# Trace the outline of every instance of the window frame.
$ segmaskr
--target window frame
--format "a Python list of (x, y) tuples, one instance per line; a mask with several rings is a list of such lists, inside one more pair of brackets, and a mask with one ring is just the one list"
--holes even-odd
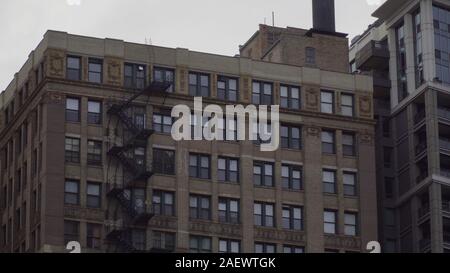
[[(192, 178), (197, 179), (210, 180), (211, 178), (211, 156), (209, 155), (194, 153), (189, 153), (189, 177)], [(202, 160), (204, 159), (207, 158), (208, 160), (208, 166), (207, 168), (202, 166)], [(191, 165), (191, 160), (192, 156), (196, 158), (196, 165)], [(202, 176), (202, 170), (204, 170), (207, 169), (208, 173), (207, 177)], [(195, 168), (195, 175), (193, 172), (193, 168)]]
[[(275, 164), (272, 162), (270, 162), (254, 161), (253, 166), (253, 183), (255, 187), (264, 187), (271, 188), (275, 187), (275, 179), (274, 175), (275, 169)], [(271, 168), (271, 175), (267, 175), (267, 171), (266, 169), (269, 165)], [(255, 173), (255, 168), (260, 168), (261, 171), (260, 174)], [(270, 178), (270, 185), (266, 184), (268, 178)], [(259, 183), (257, 183), (257, 177), (259, 174)]]
[(87, 145), (87, 164), (93, 166), (101, 166), (103, 163), (103, 142), (98, 140), (88, 140)]
[[(338, 232), (338, 225), (337, 216), (338, 218), (337, 211), (335, 210), (330, 210), (326, 209), (325, 211), (324, 209), (324, 234), (336, 235)], [(329, 221), (326, 221), (326, 215), (327, 213), (332, 214), (334, 219), (333, 222)], [(334, 230), (332, 233), (328, 232), (327, 231), (327, 225), (330, 227), (332, 224)]]
[[(174, 119), (170, 114), (166, 114), (161, 112), (154, 112), (153, 115), (153, 129), (156, 133), (163, 134), (171, 134), (171, 130), (173, 125)], [(167, 119), (170, 119), (170, 125), (166, 123)], [(157, 122), (156, 118), (160, 118), (161, 120), (161, 122)]]
[[(303, 208), (304, 207), (292, 205), (283, 205), (282, 208), (282, 217), (283, 229), (287, 230), (298, 231), (302, 231), (304, 230), (304, 226), (303, 222), (304, 220), (303, 213), (304, 215)], [(296, 218), (295, 215), (296, 210), (299, 210), (300, 214), (300, 218)], [(296, 226), (296, 221), (300, 222), (299, 223), (299, 227), (297, 229)], [(285, 212), (288, 212), (289, 216), (285, 218)]]
[[(212, 211), (211, 196), (199, 195), (195, 194), (191, 194), (189, 197), (189, 218), (192, 220), (196, 220), (211, 221), (212, 219)], [(203, 203), (206, 199), (208, 203), (208, 208), (203, 208)], [(193, 200), (195, 200), (196, 206), (193, 206), (192, 201)]]
[[(355, 115), (355, 98), (353, 94), (347, 93), (341, 93), (341, 115), (348, 117), (354, 117)], [(351, 105), (348, 105), (344, 104), (344, 97), (348, 97), (351, 98)], [(351, 110), (351, 114), (345, 113), (344, 109), (349, 109)]]
[[(235, 102), (239, 101), (239, 78), (237, 77), (223, 76), (221, 75), (217, 77), (217, 99), (231, 102)], [(231, 89), (230, 84), (231, 81), (235, 81), (236, 86), (235, 90)], [(230, 98), (230, 94), (231, 92), (235, 92), (235, 99)], [(220, 88), (219, 86), (219, 82), (223, 82), (224, 84), (224, 88)], [(221, 92), (223, 92), (223, 97), (221, 96)]]
[[(280, 87), (280, 108), (288, 109), (293, 110), (300, 110), (302, 109), (301, 104), (301, 87), (299, 86), (289, 85), (285, 84), (281, 84)], [(293, 96), (293, 92), (294, 88), (298, 90), (298, 98), (294, 98)], [(283, 96), (282, 93), (282, 89), (286, 87), (287, 96)], [(298, 107), (294, 107), (293, 102), (293, 101), (297, 100)]]
[[(79, 164), (80, 162), (80, 153), (81, 139), (79, 138), (71, 137), (67, 137), (66, 135), (65, 140), (65, 162), (68, 163)], [(73, 151), (74, 147), (78, 147), (78, 151)], [(70, 145), (72, 149), (73, 150), (68, 150), (68, 145)], [(76, 145), (72, 142), (77, 141), (78, 143), (78, 145)], [(73, 143), (68, 143), (67, 141), (69, 140)]]
[[(358, 196), (358, 192), (357, 191), (358, 189), (357, 184), (358, 186), (357, 179), (357, 173), (353, 172), (344, 171), (343, 174), (343, 186), (344, 196), (349, 197), (354, 197)], [(346, 176), (353, 176), (353, 184), (346, 182)], [(352, 193), (348, 193), (351, 191), (349, 190), (350, 188)]]
[[(154, 211), (156, 215), (173, 217), (176, 215), (175, 198), (175, 192), (160, 190), (153, 190), (152, 200), (152, 204)], [(172, 203), (171, 204), (167, 202), (167, 196), (170, 195), (172, 199)], [(160, 203), (156, 202), (155, 197), (159, 198), (159, 202)], [(159, 210), (158, 208), (159, 205)]]
[[(188, 76), (188, 91), (190, 96), (197, 97), (199, 96), (204, 97), (210, 97), (211, 95), (211, 75), (207, 73), (199, 72), (189, 71)], [(207, 77), (208, 86), (203, 86), (202, 82), (203, 77)], [(196, 78), (196, 82), (195, 84), (191, 83), (191, 76), (195, 76)], [(203, 88), (207, 88), (207, 93), (203, 94)]]
[[(87, 182), (86, 189), (86, 207), (94, 209), (101, 209), (102, 207), (102, 183), (96, 182)], [(92, 186), (98, 187), (98, 195), (92, 194), (89, 193), (89, 187)], [(94, 198), (96, 205), (93, 205), (92, 201)]]
[[(281, 124), (280, 131), (281, 148), (284, 149), (300, 150), (303, 148), (302, 145), (302, 128), (301, 126), (297, 126), (286, 124)], [(294, 138), (293, 134), (294, 129), (298, 129), (299, 136), (298, 138)], [(286, 136), (283, 135), (283, 131), (286, 127), (288, 135)], [(298, 141), (298, 146), (296, 145), (296, 141)], [(286, 144), (287, 141), (287, 146)]]
[[(355, 237), (359, 235), (358, 226), (358, 214), (359, 213), (346, 211), (344, 214), (344, 235), (347, 236), (351, 236)], [(347, 220), (347, 216), (351, 216), (354, 217), (354, 223), (348, 223)], [(348, 232), (350, 227), (351, 230), (352, 228), (352, 232)]]
[(176, 154), (175, 150), (153, 148), (153, 168), (152, 168), (154, 173), (156, 174), (169, 175), (175, 175), (176, 165)]
[[(282, 168), (281, 174), (282, 186), (283, 190), (286, 190), (299, 191), (303, 190), (303, 168), (302, 166), (294, 165), (282, 164), (281, 168)], [(296, 188), (294, 182), (295, 184), (294, 172), (300, 172), (299, 184)], [(288, 176), (284, 176), (284, 169), (287, 168), (288, 170)], [(287, 182), (287, 187), (286, 185)]]
[[(221, 223), (236, 224), (240, 224), (240, 200), (231, 198), (219, 197), (218, 208), (219, 222)], [(234, 212), (231, 210), (232, 206), (232, 202), (236, 202), (237, 204), (237, 210), (238, 211)], [(224, 203), (225, 207), (225, 210), (222, 210), (221, 207)], [(232, 215), (235, 214), (235, 216)]]
[[(189, 238), (189, 252), (192, 253), (211, 253), (212, 251), (212, 238), (207, 236), (203, 236), (191, 235)], [(203, 247), (205, 239), (207, 242), (208, 240), (209, 247), (208, 249), (204, 248)], [(193, 240), (197, 241), (196, 243), (197, 247), (195, 249), (192, 244)]]
[[(170, 84), (169, 88), (165, 91), (168, 93), (174, 93), (175, 91), (176, 78), (175, 73), (176, 73), (175, 69), (171, 68), (164, 67), (158, 66), (154, 66), (153, 69), (153, 79), (155, 82), (164, 83)], [(157, 73), (160, 72), (161, 74), (162, 80), (157, 79), (156, 73)], [(171, 72), (172, 80), (168, 80), (168, 76)]]
[[(66, 98), (65, 115), (65, 121), (68, 122), (78, 123), (80, 122), (81, 104), (81, 99), (79, 98), (72, 97), (68, 97)], [(78, 105), (77, 106), (78, 109), (76, 110), (73, 109), (69, 109), (69, 101), (76, 101)], [(76, 119), (74, 118), (75, 116), (76, 113)]]
[[(322, 150), (322, 154), (335, 155), (336, 155), (336, 132), (332, 130), (322, 130), (321, 135)], [(328, 135), (332, 137), (332, 142), (329, 142), (323, 139), (327, 136), (324, 134), (330, 134)], [(329, 149), (330, 147), (332, 148), (330, 153)]]
[[(82, 80), (82, 60), (81, 56), (69, 55), (67, 55), (66, 58), (66, 78), (67, 80), (80, 81)], [(69, 66), (70, 64), (70, 59), (77, 60), (78, 62), (78, 68), (74, 68)], [(72, 77), (71, 73), (75, 73), (76, 72), (77, 73), (76, 77)]]
[[(93, 223), (87, 223), (86, 226), (86, 246), (91, 249), (101, 249), (102, 241), (102, 225)], [(94, 234), (97, 232), (94, 232), (95, 228), (98, 228), (98, 235)]]
[[(321, 107), (320, 109), (321, 111), (319, 112), (326, 114), (335, 114), (335, 92), (330, 90), (321, 90), (320, 97), (321, 98), (320, 103)], [(327, 94), (331, 95), (331, 102), (324, 101), (324, 95)], [(325, 106), (331, 106), (331, 112), (327, 110), (327, 107)]]
[[(91, 83), (95, 83), (99, 84), (103, 83), (103, 59), (97, 58), (90, 58), (92, 57), (88, 58), (88, 81)], [(91, 68), (91, 64), (100, 66), (100, 71), (93, 71)], [(99, 79), (99, 81), (96, 81), (91, 78), (92, 73), (93, 74), (98, 75)]]
[[(89, 125), (101, 125), (102, 123), (102, 102), (100, 101), (92, 100), (88, 100), (88, 108), (87, 121)], [(96, 104), (98, 104), (99, 111), (97, 112), (95, 112), (91, 111), (90, 107), (91, 107), (90, 105), (95, 103)]]
[[(230, 239), (219, 238), (219, 253), (240, 253), (241, 251), (241, 242), (240, 240), (236, 240)], [(237, 251), (233, 251), (233, 244), (237, 244), (238, 248), (238, 250)], [(225, 251), (221, 249), (222, 245), (222, 243), (225, 243), (226, 245), (226, 249)]]
[[(333, 195), (337, 194), (337, 179), (336, 174), (337, 176), (337, 171), (335, 170), (327, 169), (323, 169), (322, 172), (322, 177), (323, 193), (326, 194), (333, 194)], [(333, 174), (333, 182), (327, 181), (325, 181), (325, 173), (328, 173)], [(327, 186), (325, 185), (332, 185), (333, 187), (333, 191), (329, 191)]]
[[(78, 180), (69, 179), (65, 179), (64, 196), (64, 203), (65, 205), (78, 206), (80, 205), (80, 181)], [(75, 192), (69, 192), (67, 189), (67, 184), (70, 183), (71, 183), (77, 187), (77, 191)], [(66, 201), (68, 200), (67, 197), (69, 194), (72, 198), (74, 197), (76, 198), (76, 202), (75, 203)]]
[[(356, 143), (356, 134), (352, 132), (343, 132), (342, 137), (342, 148), (343, 156), (350, 157), (355, 157), (357, 156)], [(351, 137), (352, 139), (352, 145), (346, 144), (345, 142), (345, 138), (347, 137)], [(351, 150), (351, 152), (347, 152), (350, 150)]]
[[(126, 62), (125, 64), (124, 62), (124, 88), (128, 89), (141, 90), (145, 89), (147, 82), (147, 66), (143, 64), (133, 63)], [(131, 67), (131, 75), (127, 75), (126, 70)], [(139, 73), (143, 73), (143, 77), (139, 77)]]
[[(239, 184), (240, 182), (240, 172), (239, 163), (240, 163), (239, 159), (235, 158), (227, 157), (218, 157), (218, 164), (217, 169), (218, 167), (217, 175), (217, 179), (219, 182), (226, 183), (232, 183)], [(225, 160), (225, 169), (221, 169), (220, 162), (222, 161)], [(236, 164), (236, 170), (231, 170), (231, 165), (234, 161)], [(223, 171), (225, 179), (221, 179), (221, 174)], [(232, 180), (233, 174), (236, 176), (236, 179)]]
[[(275, 210), (275, 204), (271, 203), (261, 202), (254, 202), (254, 225), (260, 227), (265, 227), (274, 228), (276, 227)], [(257, 214), (257, 206), (261, 206), (261, 214)], [(272, 207), (272, 215), (268, 214), (268, 207)], [(271, 223), (267, 221), (269, 220), (271, 219)], [(262, 219), (258, 220), (258, 218), (259, 217)]]
[[(268, 82), (264, 81), (254, 80), (252, 83), (252, 98), (251, 100), (253, 104), (258, 105), (264, 105), (271, 106), (274, 102), (274, 85), (272, 82)], [(265, 93), (266, 89), (265, 88), (266, 86), (270, 86), (270, 102), (267, 101), (269, 96)], [(256, 84), (259, 86), (258, 90), (254, 89)], [(258, 97), (258, 101), (255, 101), (256, 96)]]

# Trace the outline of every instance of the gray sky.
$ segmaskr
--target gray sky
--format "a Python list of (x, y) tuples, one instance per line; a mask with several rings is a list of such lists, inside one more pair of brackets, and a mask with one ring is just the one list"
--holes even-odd
[[(150, 37), (154, 45), (189, 48), (193, 50), (233, 56), (238, 53), (238, 45), (243, 44), (257, 29), (259, 24), (266, 19), (267, 24), (272, 24), (271, 11), (275, 11), (275, 25), (281, 27), (290, 26), (304, 28), (310, 28), (312, 24), (311, 0), (112, 0), (1, 0), (0, 16), (0, 90), (4, 90), (13, 78), (14, 73), (18, 71), (25, 61), (28, 55), (38, 44), (47, 29), (64, 31), (75, 34), (105, 38), (105, 37), (121, 39), (131, 42), (143, 43)], [(383, 0), (336, 0), (337, 31), (348, 33), (350, 38), (362, 32), (375, 20), (370, 15)]]

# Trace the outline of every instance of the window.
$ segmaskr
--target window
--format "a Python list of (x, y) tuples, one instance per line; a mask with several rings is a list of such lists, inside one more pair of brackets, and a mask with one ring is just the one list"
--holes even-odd
[(256, 226), (273, 227), (275, 227), (274, 216), (274, 206), (273, 204), (261, 203), (255, 203), (254, 206), (254, 222)]
[(211, 218), (211, 206), (210, 197), (194, 195), (191, 195), (190, 200), (190, 219), (210, 220)]
[(255, 253), (257, 254), (268, 253), (276, 253), (276, 246), (275, 244), (261, 243), (255, 243)]
[(146, 69), (144, 65), (126, 63), (124, 67), (124, 85), (126, 88), (139, 89), (144, 89), (146, 84)]
[(76, 138), (66, 137), (65, 142), (65, 161), (69, 163), (80, 163), (80, 139)]
[(280, 107), (288, 109), (298, 110), (301, 108), (300, 101), (300, 87), (289, 86), (285, 85), (281, 85), (280, 88)]
[(170, 93), (173, 93), (174, 91), (175, 77), (175, 73), (173, 69), (164, 68), (160, 67), (155, 67), (154, 70), (154, 81), (162, 83), (166, 83), (171, 85), (170, 86), (166, 91)]
[(336, 211), (333, 211), (327, 210), (325, 211), (324, 212), (324, 232), (327, 234), (336, 234), (337, 232), (337, 228), (336, 221), (337, 215)]
[(79, 181), (70, 180), (66, 180), (65, 185), (65, 197), (64, 195), (65, 204), (72, 205), (79, 205)]
[(323, 170), (323, 189), (324, 193), (335, 194), (336, 194), (336, 172), (331, 170)]
[(175, 249), (175, 245), (176, 235), (173, 233), (164, 232), (158, 231), (153, 231), (153, 248), (157, 250), (174, 251)]
[(92, 208), (101, 208), (101, 184), (97, 183), (87, 183), (87, 207)]
[(283, 165), (282, 168), (282, 181), (283, 189), (288, 190), (301, 190), (302, 188), (302, 167), (298, 166), (287, 165)]
[(142, 130), (146, 128), (146, 108), (144, 107), (135, 106), (130, 109), (129, 116), (132, 116), (132, 120), (134, 125), (135, 126), (140, 130)]
[(334, 112), (334, 93), (331, 91), (321, 91), (321, 112), (324, 113), (333, 114)]
[(173, 119), (170, 114), (154, 113), (153, 116), (153, 130), (158, 133), (170, 134), (171, 132), (172, 127)]
[(281, 147), (283, 148), (290, 149), (294, 149), (298, 150), (301, 149), (301, 128), (292, 126), (281, 125)]
[(98, 224), (87, 223), (87, 235), (86, 240), (87, 238), (86, 244), (87, 242), (87, 247), (93, 249), (100, 249), (101, 247), (101, 235), (102, 225)]
[(79, 222), (71, 221), (64, 221), (64, 245), (66, 245), (71, 241), (80, 241), (79, 236), (80, 238), (79, 227)]
[(273, 187), (274, 185), (274, 179), (273, 175), (274, 167), (273, 163), (254, 162), (253, 171), (253, 175), (254, 185), (256, 186)]
[(256, 81), (253, 82), (252, 97), (252, 103), (258, 105), (272, 105), (273, 103), (273, 85), (272, 83), (268, 83)]
[(158, 191), (154, 191), (153, 193), (153, 197), (152, 202), (155, 215), (171, 216), (175, 216), (175, 205), (174, 207), (175, 194), (172, 192)]
[(140, 168), (142, 171), (145, 167), (146, 157), (146, 149), (143, 147), (139, 147), (135, 148), (133, 152), (134, 152), (132, 156), (133, 156), (134, 160), (136, 163)]
[(394, 197), (394, 178), (390, 177), (385, 177), (384, 180), (384, 186), (385, 198), (389, 199)]
[(222, 223), (226, 223), (237, 224), (240, 222), (239, 207), (239, 200), (232, 199), (226, 198), (219, 198), (219, 221)]
[(218, 99), (230, 101), (237, 101), (238, 95), (238, 80), (234, 78), (225, 77), (223, 76), (219, 76), (217, 82), (217, 93)]
[(353, 117), (354, 115), (354, 99), (353, 95), (346, 94), (342, 94), (341, 97), (341, 107), (342, 115), (350, 117)]
[(100, 141), (88, 140), (88, 146), (87, 163), (90, 165), (101, 165), (102, 163), (102, 142)]
[(344, 234), (348, 236), (357, 236), (357, 214), (353, 213), (348, 213), (346, 212), (344, 216)]
[(211, 239), (210, 237), (198, 236), (191, 236), (190, 239), (190, 252), (193, 253), (211, 253), (212, 249), (211, 248)]
[(210, 179), (210, 156), (201, 155), (195, 154), (190, 154), (189, 167), (189, 171), (190, 177), (204, 179)]
[(321, 135), (322, 145), (322, 153), (327, 154), (335, 154), (335, 132), (331, 131), (322, 131)]
[(343, 151), (343, 155), (346, 156), (350, 156), (352, 157), (356, 155), (355, 142), (355, 135), (352, 133), (343, 133), (342, 137)]
[(305, 252), (305, 248), (304, 247), (300, 247), (294, 246), (284, 245), (283, 248), (283, 253), (288, 254), (300, 254)]
[(219, 158), (218, 161), (218, 181), (223, 182), (232, 182), (237, 183), (239, 180), (239, 161), (238, 159), (226, 158)]
[(223, 136), (223, 140), (230, 141), (237, 141), (237, 120), (235, 119), (231, 119), (227, 121), (226, 115), (224, 118), (218, 119), (218, 136), (224, 135)]
[(219, 239), (219, 253), (240, 253), (240, 241), (227, 239)]
[(315, 48), (310, 47), (306, 47), (306, 56), (305, 60), (307, 64), (315, 64), (316, 62), (316, 52)]
[(71, 122), (80, 122), (80, 100), (75, 98), (67, 98), (66, 101), (66, 121)]
[(383, 149), (384, 167), (387, 168), (391, 168), (392, 166), (392, 157), (393, 149), (390, 147), (384, 147)]
[(302, 208), (293, 206), (285, 205), (282, 210), (282, 215), (283, 229), (300, 231), (303, 230), (303, 225)]
[[(408, 94), (408, 89), (406, 72), (407, 68), (406, 57), (405, 29), (403, 21), (396, 29), (396, 33), (397, 59), (397, 70), (398, 92), (398, 102), (402, 101)], [(438, 56), (435, 57), (439, 59)], [(436, 72), (439, 74), (439, 71)]]
[(89, 58), (88, 73), (88, 78), (89, 82), (96, 83), (102, 83), (103, 73), (103, 60), (99, 59), (91, 58)]
[(88, 101), (88, 114), (87, 116), (88, 124), (100, 125), (102, 122), (102, 109), (101, 102), (95, 101)]
[(343, 173), (344, 195), (347, 196), (355, 196), (357, 195), (356, 184), (356, 175), (355, 173), (345, 172)]
[(155, 149), (153, 149), (153, 172), (159, 174), (174, 175), (175, 173), (175, 151), (171, 150)]
[(131, 243), (133, 247), (137, 250), (142, 251), (146, 250), (146, 230), (137, 229), (133, 229), (132, 231), (131, 229)]
[(72, 56), (68, 56), (67, 59), (67, 68), (66, 66), (67, 79), (72, 80), (81, 80), (81, 59), (80, 57)]
[(192, 73), (189, 73), (189, 94), (192, 96), (210, 97), (210, 80), (209, 75), (205, 74), (197, 73), (190, 72)]

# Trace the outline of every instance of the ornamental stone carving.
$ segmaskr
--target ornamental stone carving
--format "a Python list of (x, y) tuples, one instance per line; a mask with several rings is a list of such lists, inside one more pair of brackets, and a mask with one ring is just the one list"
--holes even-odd
[(360, 113), (362, 116), (371, 116), (372, 114), (372, 102), (370, 98), (370, 97), (365, 96), (361, 96), (359, 99), (359, 103)]
[(122, 85), (122, 61), (119, 59), (111, 58), (107, 58), (105, 59), (106, 69), (106, 81), (108, 84), (115, 85)]
[(47, 60), (48, 68), (45, 70), (48, 71), (48, 76), (52, 77), (63, 78), (65, 77), (65, 68), (64, 70), (65, 64), (65, 52), (57, 50), (49, 50), (48, 53), (47, 57), (48, 56)]
[(309, 109), (313, 110), (317, 110), (317, 109), (319, 102), (319, 97), (318, 90), (314, 88), (310, 87), (308, 87), (305, 92), (306, 100), (306, 107)]

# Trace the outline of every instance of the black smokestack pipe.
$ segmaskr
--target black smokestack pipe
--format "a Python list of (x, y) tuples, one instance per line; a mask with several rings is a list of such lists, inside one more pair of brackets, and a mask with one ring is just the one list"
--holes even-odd
[(313, 29), (318, 31), (334, 33), (336, 31), (335, 26), (335, 5), (334, 0), (312, 0), (313, 12)]

